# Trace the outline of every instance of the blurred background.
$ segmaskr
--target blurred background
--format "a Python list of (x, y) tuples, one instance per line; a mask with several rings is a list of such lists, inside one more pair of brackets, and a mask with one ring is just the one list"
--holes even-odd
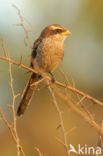
[[(31, 51), (25, 44), (24, 39), (24, 32), (22, 28), (14, 25), (20, 22), (17, 12), (12, 6), (13, 3), (19, 8), (26, 19), (28, 20), (32, 27), (32, 31), (30, 34), (30, 38), (33, 43), (40, 33), (43, 28), (48, 25), (56, 23), (63, 25), (69, 29), (72, 33), (65, 42), (65, 52), (64, 59), (60, 67), (60, 68), (65, 74), (70, 81), (73, 80), (76, 87), (85, 92), (102, 101), (103, 99), (103, 0), (66, 0), (62, 1), (58, 0), (13, 0), (0, 0), (0, 39), (4, 39), (6, 50), (13, 59), (18, 60), (22, 57), (25, 64), (29, 65), (29, 58)], [(59, 123), (58, 115), (54, 106), (50, 95), (46, 87), (41, 87), (36, 93), (29, 108), (25, 114), (22, 118), (18, 119), (18, 130), (21, 142), (27, 155), (32, 156), (36, 156), (38, 155), (34, 148), (36, 146), (47, 156), (62, 156), (66, 155), (63, 145), (59, 143), (56, 139), (57, 137), (63, 140), (62, 131), (56, 129)], [(64, 114), (65, 127), (67, 131), (75, 127), (77, 128), (68, 135), (68, 144), (72, 143), (72, 144), (76, 146), (79, 144), (83, 145), (86, 144), (92, 146), (96, 146), (98, 139), (98, 135), (96, 131), (92, 128), (82, 119), (75, 114), (71, 112), (67, 113), (64, 103), (59, 101), (60, 107), (63, 108)], [(9, 108), (6, 106), (11, 103), (11, 91), (9, 85), (9, 79), (8, 64), (0, 60), (0, 107), (2, 107), (7, 116), (11, 120)], [(16, 150), (10, 134), (6, 127), (0, 122), (0, 155), (7, 156), (12, 156), (16, 155)], [(27, 72), (13, 65), (12, 70), (13, 75), (15, 92), (22, 92), (30, 76), (31, 75), (26, 73)], [(103, 108), (96, 105), (90, 104), (88, 102), (84, 104), (86, 104), (89, 109), (91, 113), (95, 114), (95, 119), (99, 124), (103, 119)], [(55, 72), (56, 79), (63, 82), (64, 78), (58, 69)], [(0, 55), (4, 55), (1, 44), (0, 46)], [(16, 108), (20, 100), (19, 97), (16, 104)]]

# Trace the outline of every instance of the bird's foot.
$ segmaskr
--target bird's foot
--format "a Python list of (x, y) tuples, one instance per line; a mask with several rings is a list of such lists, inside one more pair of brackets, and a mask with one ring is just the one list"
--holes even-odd
[(54, 73), (49, 72), (49, 73), (51, 77), (51, 83), (55, 83), (56, 80), (53, 74)]

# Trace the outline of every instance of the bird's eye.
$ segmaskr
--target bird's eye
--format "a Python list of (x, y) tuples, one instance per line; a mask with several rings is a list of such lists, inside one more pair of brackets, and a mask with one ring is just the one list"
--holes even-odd
[(60, 29), (56, 29), (57, 34), (58, 33), (61, 33), (63, 31)]
[(63, 33), (62, 32), (62, 30), (60, 29), (55, 29), (54, 31), (53, 29), (53, 34)]

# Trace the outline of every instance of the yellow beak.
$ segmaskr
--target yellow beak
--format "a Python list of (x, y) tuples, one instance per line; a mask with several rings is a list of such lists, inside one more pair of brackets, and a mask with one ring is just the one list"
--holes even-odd
[(65, 35), (64, 36), (72, 35), (70, 34), (72, 33), (68, 30), (67, 30), (61, 34)]

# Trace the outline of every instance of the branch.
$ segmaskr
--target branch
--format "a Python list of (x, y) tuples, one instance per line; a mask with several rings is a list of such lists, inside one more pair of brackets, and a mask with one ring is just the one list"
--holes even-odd
[[(98, 105), (103, 107), (103, 102), (102, 102), (87, 94), (83, 92), (72, 86), (68, 85), (66, 85), (58, 81), (55, 81), (55, 85), (57, 85), (61, 87), (65, 88), (73, 92), (74, 93), (75, 93), (84, 97), (84, 99), (90, 100), (90, 101), (94, 103), (92, 104), (98, 104)], [(27, 70), (28, 71), (32, 72), (37, 73), (34, 69), (31, 68), (26, 66), (27, 65), (22, 64), (20, 60), (20, 62), (18, 62), (14, 60), (4, 56), (0, 56), (0, 60), (4, 60), (5, 61), (10, 62), (15, 65), (22, 68)], [(46, 76), (45, 79), (50, 80), (50, 77)]]
[(76, 88), (69, 85), (66, 85), (60, 82), (56, 81), (56, 83), (57, 85), (62, 87), (65, 88), (69, 89), (70, 91), (75, 92), (75, 93), (84, 97), (84, 99), (87, 99), (93, 102), (93, 104), (97, 104), (103, 107), (103, 102), (102, 102), (87, 94), (81, 91)]
[[(32, 48), (32, 44), (30, 38), (29, 39), (29, 34), (32, 30), (31, 31), (31, 26), (27, 21), (23, 15), (22, 15), (20, 10), (15, 4), (11, 5), (16, 9), (20, 20), (20, 23), (14, 25), (19, 26), (21, 26), (23, 28), (25, 36), (25, 40), (27, 44), (29, 47), (30, 48)], [(29, 28), (27, 28), (27, 25), (26, 27), (25, 22), (28, 24)]]
[(5, 114), (4, 113), (0, 107), (0, 117), (1, 119), (9, 130), (10, 130), (11, 135), (15, 143), (16, 143), (16, 139), (14, 134), (13, 131), (12, 126), (8, 121), (6, 118)]
[(25, 156), (25, 154), (21, 145), (20, 146), (20, 141), (17, 130), (17, 119), (15, 109), (15, 102), (16, 98), (20, 95), (19, 94), (15, 95), (14, 90), (13, 84), (13, 80), (11, 68), (11, 64), (9, 61), (9, 69), (10, 81), (10, 85), (12, 93), (12, 105), (11, 106), (13, 118), (12, 130), (15, 137), (17, 150), (17, 156), (20, 156), (22, 152), (22, 155)]
[(50, 86), (48, 81), (46, 81), (46, 82), (48, 86), (48, 88), (51, 94), (53, 101), (54, 104), (56, 108), (57, 112), (59, 116), (60, 121), (60, 125), (62, 130), (64, 141), (64, 146), (68, 155), (69, 155), (68, 151), (68, 147), (67, 134), (64, 126), (63, 115), (62, 116), (63, 113), (60, 109), (58, 104), (54, 93), (52, 88)]
[(17, 151), (17, 156), (20, 156), (22, 153), (22, 156), (25, 156), (25, 154), (21, 145), (20, 146), (20, 141), (17, 130), (17, 119), (15, 109), (15, 103), (16, 99), (19, 95), (20, 94), (15, 94), (13, 84), (13, 79), (12, 75), (11, 66), (12, 65), (10, 61), (9, 62), (9, 72), (10, 80), (9, 84), (11, 89), (12, 95), (12, 105), (10, 105), (10, 107), (12, 111), (12, 123), (9, 122), (6, 117), (1, 108), (0, 109), (0, 115), (1, 119), (7, 127), (9, 130), (14, 141), (16, 145)]
[(38, 147), (34, 147), (37, 152), (38, 152), (39, 156), (43, 156), (43, 155), (39, 149)]
[(56, 90), (54, 90), (56, 95), (60, 97), (61, 99), (65, 101), (65, 104), (69, 104), (68, 105), (70, 109), (81, 117), (93, 127), (96, 129), (99, 134), (103, 136), (103, 127), (99, 125), (88, 115), (87, 114), (84, 110), (83, 112), (83, 108), (81, 111), (76, 105), (76, 104), (71, 101), (70, 102), (70, 98), (69, 100), (68, 97), (64, 95), (59, 92), (56, 92)]

